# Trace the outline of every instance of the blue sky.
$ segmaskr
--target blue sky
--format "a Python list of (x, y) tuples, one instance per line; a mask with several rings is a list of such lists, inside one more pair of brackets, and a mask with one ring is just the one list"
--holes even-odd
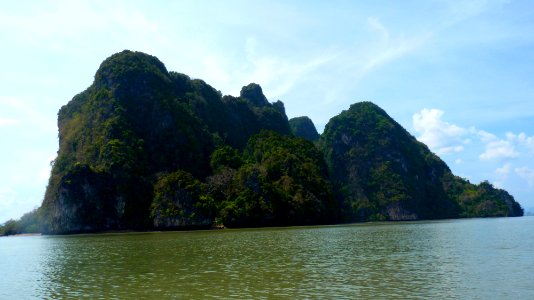
[(289, 117), (308, 115), (321, 132), (328, 120), (357, 101), (373, 101), (384, 109), (404, 127), (446, 161), (454, 173), (476, 183), (486, 180), (509, 191), (525, 208), (534, 208), (534, 3), (529, 1), (218, 1), (3, 1), (0, 5), (0, 135), (0, 222), (19, 216), (41, 204), (52, 161), (58, 148), (56, 120), (59, 108), (90, 85), (100, 63), (112, 54), (127, 49), (145, 52), (158, 57), (168, 69), (203, 79), (224, 94), (237, 95), (241, 87), (251, 82), (259, 83), (270, 100), (283, 100)]

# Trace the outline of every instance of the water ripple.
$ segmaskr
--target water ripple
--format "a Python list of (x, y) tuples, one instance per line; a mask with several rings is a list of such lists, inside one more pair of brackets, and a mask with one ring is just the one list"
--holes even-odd
[(132, 298), (154, 299), (177, 298), (250, 299), (355, 299), (407, 299), (445, 298), (449, 299), (534, 298), (534, 261), (530, 252), (534, 247), (533, 218), (500, 219), (331, 226), (186, 232), (111, 234), (46, 237), (17, 237), (0, 239), (0, 267), (5, 279), (0, 282), (0, 298), (30, 299), (35, 298), (117, 299)]

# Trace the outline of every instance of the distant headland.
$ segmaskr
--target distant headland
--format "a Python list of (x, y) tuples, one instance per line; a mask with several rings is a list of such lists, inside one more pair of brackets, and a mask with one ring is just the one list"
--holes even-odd
[(54, 163), (42, 206), (17, 221), (10, 221), (3, 226), (3, 233), (32, 232), (59, 234), (123, 230), (167, 230), (224, 227), (284, 226), (374, 221), (393, 221), (473, 217), (522, 216), (523, 210), (510, 194), (485, 182), (474, 184), (453, 174), (446, 164), (425, 145), (417, 140), (378, 106), (370, 102), (359, 102), (329, 120), (323, 133), (319, 135), (312, 121), (305, 116), (288, 120), (282, 101), (269, 102), (258, 84), (252, 83), (242, 88), (239, 97), (225, 95), (205, 82), (176, 72), (169, 72), (157, 58), (143, 53), (125, 50), (106, 59), (96, 73), (94, 83), (62, 107), (58, 112), (59, 150)]

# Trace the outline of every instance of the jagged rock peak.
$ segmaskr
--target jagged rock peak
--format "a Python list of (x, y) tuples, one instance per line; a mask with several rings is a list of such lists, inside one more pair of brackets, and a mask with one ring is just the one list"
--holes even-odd
[(370, 101), (361, 101), (363, 102), (358, 102), (350, 105), (349, 111), (372, 111), (376, 113), (378, 113), (382, 115), (388, 116), (388, 114), (380, 107), (374, 103)]
[(290, 127), (293, 134), (298, 137), (301, 137), (313, 142), (319, 139), (319, 135), (313, 122), (309, 117), (305, 116), (296, 117), (289, 120)]
[(112, 55), (102, 62), (98, 70), (95, 75), (95, 84), (99, 87), (113, 88), (127, 80), (131, 82), (136, 80), (145, 82), (151, 78), (156, 77), (159, 79), (170, 82), (169, 74), (164, 64), (156, 57), (141, 52), (126, 50)]
[(245, 86), (242, 88), (240, 93), (240, 97), (246, 99), (256, 106), (265, 106), (269, 104), (269, 103), (267, 99), (263, 93), (261, 86), (255, 83), (250, 83), (249, 85)]
[(285, 108), (285, 106), (283, 102), (279, 100), (277, 100), (277, 101), (273, 103), (273, 107), (278, 110), (281, 114), (286, 115)]

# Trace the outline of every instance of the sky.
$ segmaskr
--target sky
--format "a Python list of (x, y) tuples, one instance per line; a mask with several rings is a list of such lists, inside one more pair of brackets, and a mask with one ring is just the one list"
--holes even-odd
[(42, 201), (50, 172), (50, 163), (58, 153), (57, 111), (75, 95), (90, 86), (101, 62), (114, 53), (127, 49), (144, 52), (158, 57), (168, 69), (202, 79), (224, 94), (237, 96), (242, 86), (256, 81), (270, 101), (283, 100), (288, 118), (309, 115), (321, 133), (328, 120), (358, 101), (373, 101), (445, 161), (454, 173), (475, 183), (485, 180), (510, 192), (525, 209), (534, 211), (534, 5), (531, 1), (447, 1), (443, 0), (409, 1), (236, 1), (117, 1), (21, 1), (0, 1), (0, 223), (38, 207)]

